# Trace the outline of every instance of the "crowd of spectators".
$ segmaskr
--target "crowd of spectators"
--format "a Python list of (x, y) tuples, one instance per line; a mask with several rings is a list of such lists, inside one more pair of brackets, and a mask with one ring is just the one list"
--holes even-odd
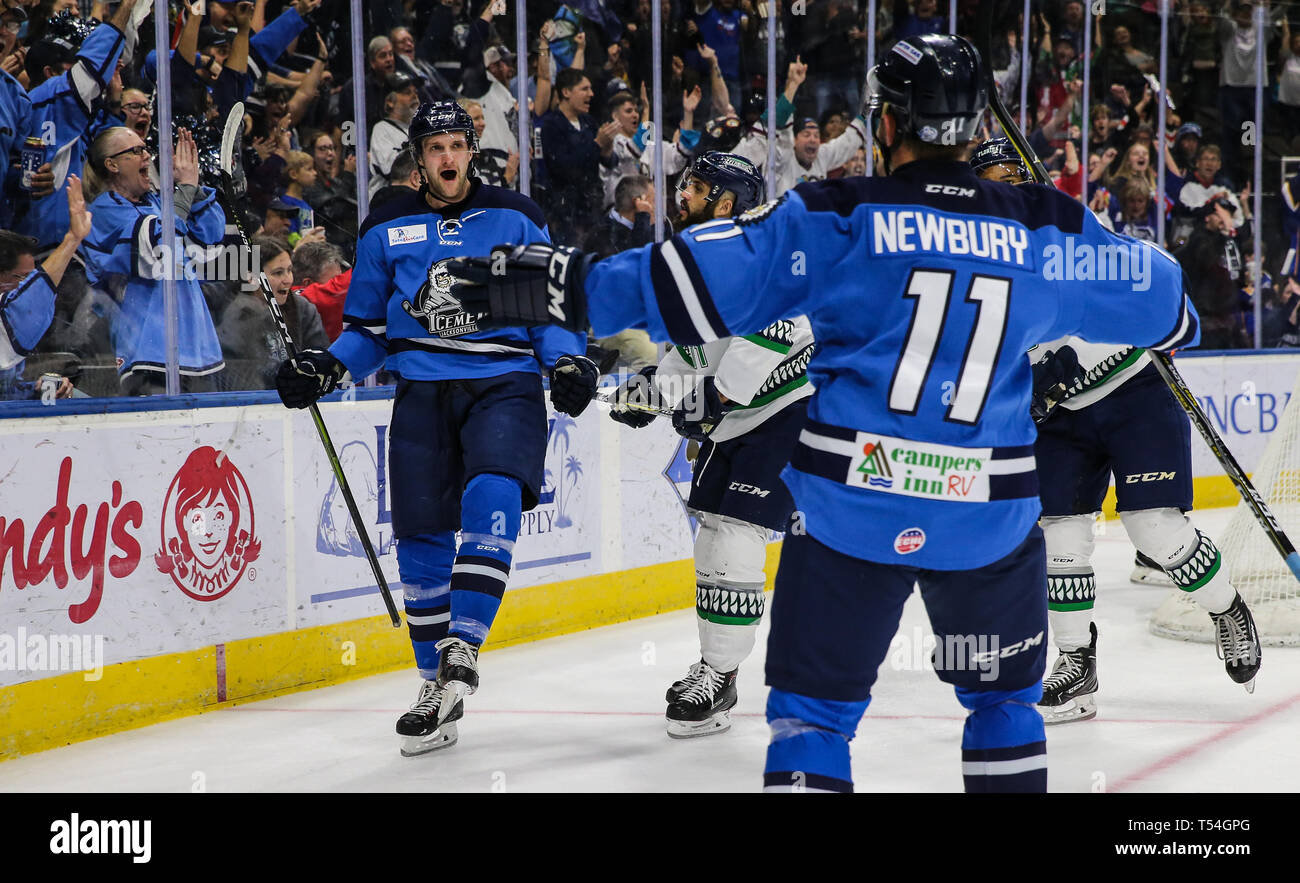
[[(167, 62), (171, 77), (178, 211), (174, 237), (164, 237), (157, 219), (158, 65), (149, 0), (0, 0), (0, 154), (7, 158), (0, 226), (26, 238), (31, 271), (59, 247), (71, 224), (66, 187), (84, 184), (94, 227), (58, 281), (54, 313), (43, 336), (0, 353), (3, 398), (35, 396), (34, 378), (51, 373), (91, 396), (162, 392), (162, 303), (156, 263), (176, 259), (182, 388), (193, 391), (267, 389), (282, 348), (253, 278), (262, 271), (301, 345), (326, 344), (338, 335), (358, 224), (358, 133), (365, 132), (368, 207), (420, 186), (420, 173), (401, 145), (420, 102), (457, 99), (475, 120), (480, 146), (476, 173), (487, 183), (516, 189), (525, 175), (555, 241), (606, 254), (653, 240), (656, 199), (672, 233), (678, 179), (693, 155), (712, 148), (740, 153), (767, 175), (770, 139), (775, 142), (774, 197), (804, 181), (864, 174), (871, 160), (861, 106), (869, 32), (881, 54), (902, 36), (949, 31), (949, 5), (938, 0), (883, 1), (869, 24), (865, 0), (661, 0), (662, 56), (653, 58), (651, 0), (529, 0), (526, 57), (516, 56), (514, 2), (494, 0), (377, 0), (364, 4), (364, 116), (355, 115), (348, 0), (258, 0), (173, 3)], [(1019, 11), (998, 24), (991, 62), (998, 88), (1015, 112), (1026, 85), (1028, 137), (1057, 182), (1120, 233), (1162, 242), (1187, 268), (1208, 348), (1250, 347), (1254, 336), (1253, 223), (1264, 232), (1263, 345), (1300, 346), (1300, 291), (1295, 258), (1300, 222), (1300, 174), (1279, 172), (1278, 157), (1300, 149), (1300, 33), (1292, 34), (1289, 5), (1264, 5), (1264, 43), (1255, 43), (1254, 5), (1233, 0), (1170, 0), (1168, 84), (1159, 84), (1159, 4), (1148, 0), (1110, 0), (1089, 35), (1083, 0), (1046, 0), (1030, 21), (1030, 66), (1022, 73)], [(240, 207), (249, 218), (261, 263), (227, 274), (236, 243), (213, 193), (222, 122), (238, 100), (247, 110), (238, 149), (248, 186)], [(1265, 218), (1252, 217), (1251, 166), (1256, 149), (1267, 156)], [(768, 14), (776, 14), (777, 105), (767, 109)], [(1263, 126), (1254, 121), (1256, 53), (1263, 48), (1267, 80)], [(654, 358), (644, 341), (621, 339), (622, 362), (635, 368)], [(652, 125), (650, 95), (654, 65), (662, 66), (663, 120)], [(977, 2), (955, 0), (959, 33), (974, 33)], [(655, 141), (662, 141), (666, 192), (653, 188)], [(19, 280), (0, 279), (0, 298), (11, 300)], [(522, 115), (516, 101), (520, 77), (528, 106)], [(1165, 131), (1157, 133), (1160, 102), (1167, 102)], [(1156, 181), (1160, 151), (1167, 171)]]

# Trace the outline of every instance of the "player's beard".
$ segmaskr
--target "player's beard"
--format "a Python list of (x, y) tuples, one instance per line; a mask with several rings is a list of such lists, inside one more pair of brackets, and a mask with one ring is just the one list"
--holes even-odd
[(432, 176), (426, 173), (425, 177), (430, 194), (436, 199), (449, 204), (455, 203), (463, 200), (468, 193), (469, 187), (469, 173), (467, 168), (463, 174), (458, 172), (457, 177), (454, 181), (447, 181), (442, 178), (440, 172), (435, 172)]

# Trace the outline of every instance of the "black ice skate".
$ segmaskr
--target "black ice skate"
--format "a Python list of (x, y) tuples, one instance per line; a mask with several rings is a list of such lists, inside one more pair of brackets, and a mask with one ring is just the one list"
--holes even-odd
[(1174, 585), (1172, 580), (1156, 561), (1144, 555), (1140, 551), (1135, 553), (1134, 568), (1130, 576), (1130, 581), (1137, 584), (1170, 587)]
[(437, 680), (444, 690), (443, 704), (444, 714), (449, 715), (453, 709), (459, 708), (462, 699), (467, 695), (473, 694), (479, 686), (479, 675), (477, 667), (478, 648), (459, 638), (450, 637), (437, 642), (434, 647), (441, 652), (437, 676)]
[(1254, 680), (1261, 665), (1262, 649), (1252, 614), (1238, 593), (1229, 609), (1220, 614), (1210, 614), (1216, 629), (1216, 648), (1220, 659), (1224, 660), (1228, 676), (1235, 682), (1243, 685), (1249, 694), (1254, 692)]
[(692, 664), (685, 677), (674, 682), (667, 690), (665, 696), (665, 701), (669, 703), (676, 701), (678, 697), (688, 689), (698, 675), (700, 667), (705, 664), (702, 659), (699, 662)]
[(737, 702), (736, 682), (737, 670), (723, 673), (717, 671), (702, 660), (690, 670), (685, 680), (686, 686), (668, 706), (666, 714), (668, 736), (675, 738), (686, 738), (723, 732), (731, 728), (730, 710)]
[(1047, 725), (1087, 720), (1096, 716), (1096, 693), (1098, 689), (1096, 661), (1097, 628), (1090, 622), (1091, 640), (1089, 646), (1073, 651), (1061, 651), (1051, 673), (1045, 680), (1043, 686), (1043, 697), (1038, 704)]
[(402, 756), (411, 757), (454, 745), (458, 738), (456, 722), (463, 716), (463, 704), (458, 699), (449, 709), (444, 719), (439, 719), (444, 694), (443, 687), (436, 681), (424, 680), (419, 696), (409, 711), (401, 716), (396, 725), (396, 733), (402, 737), (400, 751)]

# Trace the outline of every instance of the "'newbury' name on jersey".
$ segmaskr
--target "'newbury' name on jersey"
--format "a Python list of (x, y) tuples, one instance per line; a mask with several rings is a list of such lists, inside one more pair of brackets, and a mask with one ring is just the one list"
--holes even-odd
[(1021, 224), (993, 219), (949, 215), (941, 212), (909, 207), (893, 209), (878, 209), (871, 212), (872, 254), (915, 253), (929, 253), (953, 256), (969, 256), (1031, 269), (1033, 265), (1028, 232)]

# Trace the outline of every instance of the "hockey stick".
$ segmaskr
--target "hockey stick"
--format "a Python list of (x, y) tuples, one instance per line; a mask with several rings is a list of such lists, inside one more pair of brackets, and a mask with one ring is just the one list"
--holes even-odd
[[(400, 629), (401, 621), (389, 587), (382, 570), (317, 404), (313, 403), (308, 407), (334, 475), (345, 501), (393, 626)], [(242, 195), (238, 182), (242, 180), (242, 175), (235, 165), (235, 147), (241, 134), (244, 109), (242, 102), (234, 104), (226, 121), (221, 142), (220, 163), (221, 186), (217, 188), (218, 199), (226, 214), (237, 230), (244, 253), (252, 254), (244, 216), (238, 207), (237, 195)], [(257, 275), (260, 290), (271, 313), (283, 345), (290, 358), (296, 358), (297, 349), (265, 274), (258, 268)]]
[[(1174, 365), (1172, 357), (1163, 352), (1147, 350), (1158, 372), (1203, 439), (1210, 450), (1296, 578), (1300, 581), (1300, 555), (1263, 499), (1239, 465), (1223, 440), (1215, 429)], [(985, 1), (980, 7), (978, 41), (978, 47), (984, 59), (991, 109), (1008, 138), (1038, 183), (1053, 186), (1049, 175), (1004, 105), (995, 85), (991, 64), (992, 31), (997, 3)]]
[(673, 409), (656, 407), (652, 405), (639, 404), (634, 402), (618, 401), (617, 396), (617, 391), (598, 392), (595, 399), (616, 409), (641, 411), (651, 413), (657, 416), (671, 417), (674, 413)]

